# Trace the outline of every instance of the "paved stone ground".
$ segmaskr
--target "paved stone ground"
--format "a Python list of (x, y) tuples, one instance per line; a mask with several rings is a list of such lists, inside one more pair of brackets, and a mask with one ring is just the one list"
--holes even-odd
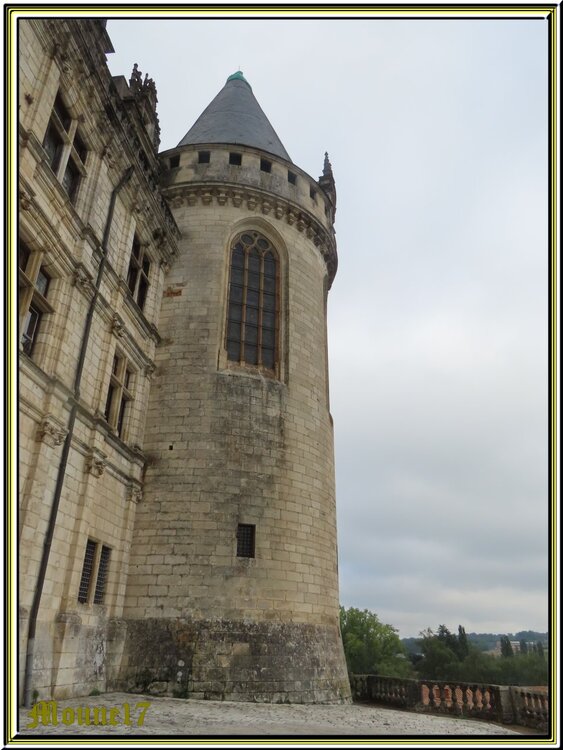
[[(57, 701), (58, 726), (43, 725), (38, 711), (38, 722), (36, 728), (28, 728), (32, 721), (25, 709), (20, 709), (20, 733), (31, 738), (54, 735), (106, 736), (152, 735), (155, 739), (168, 735), (191, 737), (244, 737), (276, 735), (283, 737), (289, 735), (316, 738), (342, 737), (348, 735), (371, 737), (394, 735), (419, 737), (432, 736), (444, 737), (518, 735), (518, 732), (496, 724), (479, 721), (427, 715), (357, 704), (351, 705), (285, 705), (174, 699), (121, 693), (109, 693), (104, 695)], [(105, 707), (107, 725), (88, 725), (77, 723), (86, 713), (77, 708), (90, 706), (93, 722), (93, 707)], [(143, 707), (147, 708), (141, 723)], [(103, 719), (103, 710), (97, 714)], [(124, 723), (127, 717), (131, 725)]]

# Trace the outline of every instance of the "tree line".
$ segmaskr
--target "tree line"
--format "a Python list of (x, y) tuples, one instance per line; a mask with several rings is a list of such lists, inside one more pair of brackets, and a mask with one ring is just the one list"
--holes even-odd
[(422, 632), (417, 640), (417, 650), (409, 653), (399, 637), (397, 629), (381, 622), (376, 614), (366, 609), (340, 607), (340, 625), (348, 670), (350, 674), (378, 674), (383, 676), (444, 681), (472, 682), (508, 685), (537, 686), (548, 684), (548, 659), (541, 641), (530, 643), (523, 638), (519, 644), (519, 650), (515, 652), (508, 636), (501, 637), (501, 652), (499, 656), (485, 653), (470, 641), (463, 626), (459, 624), (457, 634), (452, 632), (444, 625), (439, 625), (435, 632), (429, 628)]

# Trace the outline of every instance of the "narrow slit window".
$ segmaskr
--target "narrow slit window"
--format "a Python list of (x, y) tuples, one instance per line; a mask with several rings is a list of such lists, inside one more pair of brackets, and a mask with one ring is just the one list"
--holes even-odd
[(239, 524), (237, 528), (237, 557), (255, 558), (255, 525), (245, 524)]
[(288, 182), (293, 185), (296, 185), (297, 178), (296, 174), (290, 171), (288, 171)]

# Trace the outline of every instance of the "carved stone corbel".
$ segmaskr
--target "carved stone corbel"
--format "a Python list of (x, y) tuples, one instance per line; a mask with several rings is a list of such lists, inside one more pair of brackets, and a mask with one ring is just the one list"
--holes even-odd
[(107, 463), (107, 455), (98, 449), (92, 448), (87, 458), (86, 467), (88, 472), (99, 478), (104, 474)]
[(121, 317), (118, 313), (114, 313), (112, 319), (111, 327), (111, 331), (116, 337), (120, 338), (124, 335), (125, 331), (125, 323)]
[(141, 503), (143, 494), (141, 486), (134, 484), (129, 484), (128, 488), (127, 497), (128, 500), (136, 504)]
[(153, 361), (149, 361), (145, 366), (144, 369), (144, 373), (145, 377), (151, 380), (156, 370), (156, 365)]
[(90, 275), (83, 265), (79, 264), (76, 268), (73, 274), (73, 285), (77, 287), (83, 293), (89, 298), (93, 295), (94, 287), (92, 279)]
[(272, 205), (268, 200), (264, 199), (261, 204), (261, 210), (263, 214), (268, 215), (272, 209)]
[(67, 435), (68, 431), (61, 422), (48, 413), (43, 418), (37, 429), (36, 440), (43, 442), (52, 447), (55, 447), (61, 445)]
[(20, 209), (26, 211), (31, 209), (32, 205), (32, 200), (30, 195), (24, 190), (19, 190), (19, 197)]

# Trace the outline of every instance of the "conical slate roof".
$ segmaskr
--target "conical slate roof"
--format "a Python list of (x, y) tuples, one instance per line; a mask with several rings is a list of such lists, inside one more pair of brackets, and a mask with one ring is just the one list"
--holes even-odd
[(235, 144), (258, 148), (289, 161), (291, 159), (253, 94), (252, 89), (239, 70), (227, 79), (226, 84), (204, 111), (177, 146), (210, 143)]

